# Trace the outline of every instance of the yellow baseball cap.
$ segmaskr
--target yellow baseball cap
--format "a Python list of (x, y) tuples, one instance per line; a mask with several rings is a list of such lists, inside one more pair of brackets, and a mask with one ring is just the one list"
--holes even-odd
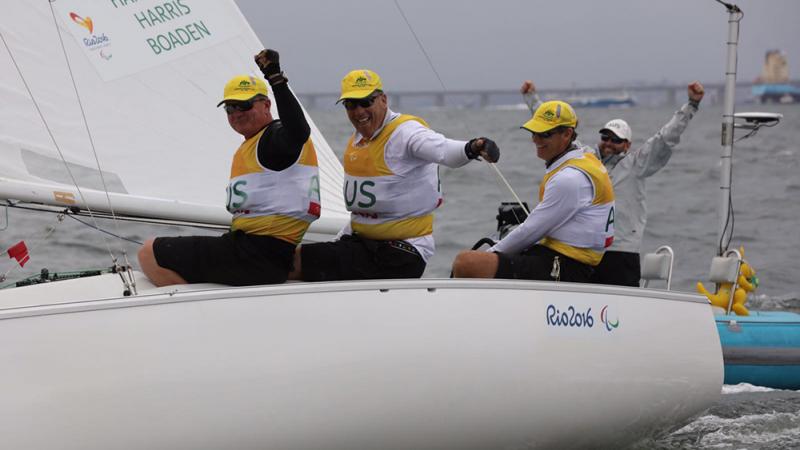
[(376, 90), (383, 90), (382, 81), (378, 74), (373, 71), (364, 69), (350, 71), (342, 80), (341, 85), (341, 96), (337, 102), (347, 99), (359, 99), (367, 97)]
[(541, 104), (534, 113), (532, 118), (521, 127), (535, 133), (545, 132), (560, 126), (576, 128), (578, 122), (576, 114), (574, 110), (568, 103), (561, 101), (549, 101)]
[(221, 105), (225, 102), (230, 100), (237, 101), (247, 101), (258, 95), (268, 96), (268, 90), (265, 82), (259, 78), (248, 75), (240, 75), (234, 77), (228, 81), (224, 88), (224, 96), (223, 100), (219, 102), (217, 106)]

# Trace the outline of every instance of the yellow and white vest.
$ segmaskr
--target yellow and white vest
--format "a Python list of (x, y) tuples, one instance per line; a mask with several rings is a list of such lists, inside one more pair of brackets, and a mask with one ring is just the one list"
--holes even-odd
[(351, 213), (351, 227), (354, 232), (368, 239), (385, 240), (400, 240), (429, 235), (433, 232), (433, 211), (442, 203), (438, 166), (434, 164), (420, 165), (401, 175), (396, 174), (388, 167), (385, 157), (385, 148), (395, 129), (404, 122), (414, 120), (427, 127), (426, 123), (420, 118), (408, 115), (400, 115), (385, 126), (378, 136), (367, 142), (357, 146), (352, 135), (343, 156), (345, 177), (344, 196), (347, 208)]
[(594, 190), (591, 206), (581, 210), (568, 222), (547, 235), (538, 243), (571, 258), (589, 265), (596, 266), (601, 261), (605, 248), (609, 247), (613, 241), (614, 203), (614, 194), (611, 182), (606, 169), (593, 154), (585, 153), (581, 156), (569, 159), (556, 168), (545, 175), (540, 185), (539, 192), (539, 202), (544, 198), (545, 187), (549, 179), (562, 169), (569, 167), (579, 170), (589, 178)]
[(234, 155), (231, 170), (230, 184), (227, 189), (227, 210), (233, 214), (231, 230), (241, 230), (250, 234), (271, 236), (295, 244), (301, 241), (311, 222), (319, 218), (321, 208), (318, 166), (315, 149), (310, 138), (306, 141), (297, 162), (282, 171), (273, 171), (262, 166), (257, 159), (257, 145), (266, 128), (243, 143)]

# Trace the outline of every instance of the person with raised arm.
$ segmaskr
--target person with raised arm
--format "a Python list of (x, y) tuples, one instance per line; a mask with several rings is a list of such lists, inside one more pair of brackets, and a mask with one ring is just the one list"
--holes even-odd
[[(678, 145), (682, 134), (697, 111), (704, 96), (704, 88), (700, 82), (694, 81), (687, 85), (687, 102), (680, 107), (663, 127), (640, 146), (632, 150), (632, 129), (626, 121), (618, 118), (609, 121), (599, 130), (600, 138), (596, 148), (584, 147), (587, 151), (594, 152), (608, 170), (613, 186), (616, 200), (614, 228), (615, 232), (613, 244), (605, 253), (601, 262), (595, 269), (592, 279), (594, 283), (639, 287), (640, 281), (640, 249), (647, 220), (646, 203), (646, 179), (656, 173), (666, 165), (671, 158), (673, 149)], [(535, 109), (540, 102), (533, 81), (525, 80), (520, 90), (530, 108)]]
[(229, 126), (245, 139), (233, 156), (227, 195), (227, 209), (233, 215), (230, 231), (220, 236), (159, 237), (147, 240), (137, 254), (143, 273), (157, 286), (206, 282), (234, 285), (272, 284), (285, 282), (291, 267), (294, 251), (310, 225), (320, 214), (319, 174), (316, 153), (310, 137), (310, 128), (300, 105), (288, 87), (288, 81), (281, 70), (278, 51), (266, 49), (255, 56), (256, 63), (272, 88), (280, 119), (275, 119), (270, 112), (271, 103), (265, 81), (249, 75), (234, 76), (225, 86), (223, 99), (216, 106), (224, 106)]
[(301, 245), (297, 250), (291, 279), (310, 281), (404, 278), (417, 278), (422, 276), (428, 260), (433, 256), (435, 248), (433, 235), (434, 211), (444, 202), (438, 173), (440, 164), (455, 169), (481, 157), (491, 163), (498, 162), (500, 150), (492, 139), (480, 137), (467, 141), (451, 139), (431, 129), (422, 118), (391, 111), (380, 75), (370, 70), (360, 69), (349, 72), (341, 81), (341, 102), (354, 129), (343, 155), (345, 177), (344, 196), (347, 209), (351, 212), (351, 219), (335, 241)]

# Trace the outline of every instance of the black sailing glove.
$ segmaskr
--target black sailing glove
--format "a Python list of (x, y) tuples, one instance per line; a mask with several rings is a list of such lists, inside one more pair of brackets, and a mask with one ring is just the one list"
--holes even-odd
[(485, 137), (471, 139), (465, 146), (465, 153), (469, 159), (479, 159), (481, 156), (489, 162), (495, 163), (499, 160), (500, 154), (499, 146), (492, 140)]
[(255, 56), (255, 61), (259, 68), (271, 85), (279, 84), (288, 81), (281, 70), (279, 62), (279, 53), (272, 49), (264, 49)]

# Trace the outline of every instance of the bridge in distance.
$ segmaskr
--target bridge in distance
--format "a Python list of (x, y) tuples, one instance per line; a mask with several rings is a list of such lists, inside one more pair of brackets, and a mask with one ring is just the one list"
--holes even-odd
[[(451, 106), (462, 106), (482, 108), (491, 105), (507, 105), (521, 102), (521, 98), (518, 90), (502, 89), (490, 89), (476, 90), (469, 90), (425, 91), (391, 91), (387, 92), (391, 106), (396, 109), (406, 105), (419, 105), (440, 107)], [(542, 89), (538, 91), (543, 100), (572, 97), (631, 94), (639, 103), (657, 105), (674, 105), (685, 100), (687, 84), (678, 84), (627, 86), (577, 87), (554, 89)], [(306, 108), (329, 107), (337, 100), (339, 94), (334, 92), (297, 93)], [(706, 90), (706, 102), (712, 104), (723, 101), (724, 82), (704, 83)], [(741, 99), (748, 99), (750, 90), (757, 82), (737, 82), (737, 89), (746, 90), (747, 95), (737, 95)], [(800, 86), (800, 80), (794, 80), (787, 84)]]

